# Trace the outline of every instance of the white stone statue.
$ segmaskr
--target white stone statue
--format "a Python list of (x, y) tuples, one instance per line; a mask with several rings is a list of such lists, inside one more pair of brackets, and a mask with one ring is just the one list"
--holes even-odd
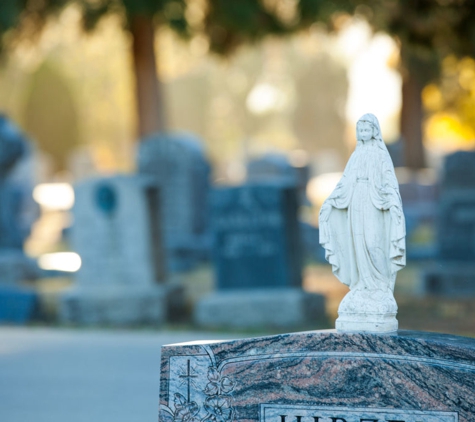
[(332, 266), (333, 273), (343, 283), (349, 286), (350, 290), (340, 304), (336, 324), (337, 331), (378, 332), (397, 332), (398, 324), (396, 317), (397, 306), (393, 293), (397, 272), (405, 266), (405, 223), (399, 189), (392, 162), (382, 137), (378, 119), (372, 114), (366, 114), (357, 122), (357, 146), (350, 158), (341, 179), (335, 189), (322, 206), (319, 219), (320, 231), (320, 243), (325, 249), (326, 258)]

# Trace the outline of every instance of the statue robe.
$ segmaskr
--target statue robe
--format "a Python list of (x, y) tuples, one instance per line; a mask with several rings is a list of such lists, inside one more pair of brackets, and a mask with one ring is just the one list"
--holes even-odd
[[(405, 225), (401, 199), (393, 165), (387, 150), (375, 141), (370, 143), (361, 143), (353, 153), (346, 167), (342, 178), (335, 189), (323, 205), (332, 207), (327, 221), (320, 221), (320, 242), (325, 249), (325, 256), (337, 278), (352, 289), (385, 290), (389, 288), (393, 291), (397, 272), (405, 266)], [(393, 206), (398, 218), (393, 220), (389, 210)]]

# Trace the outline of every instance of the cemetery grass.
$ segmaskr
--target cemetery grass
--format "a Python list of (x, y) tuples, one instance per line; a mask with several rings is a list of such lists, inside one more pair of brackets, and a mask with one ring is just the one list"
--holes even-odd
[[(475, 337), (475, 309), (472, 298), (434, 297), (423, 293), (420, 276), (424, 263), (409, 263), (407, 267), (399, 272), (396, 283), (395, 294), (399, 309), (397, 317), (400, 329), (448, 333), (449, 334)], [(334, 328), (334, 322), (337, 317), (339, 303), (348, 291), (347, 287), (338, 281), (332, 273), (329, 265), (310, 262), (305, 265), (303, 286), (306, 291), (323, 294), (326, 298), (326, 310), (327, 320), (317, 321), (311, 326), (296, 327), (291, 331), (304, 331)], [(191, 322), (192, 310), (197, 301), (215, 289), (213, 269), (210, 265), (203, 265), (192, 271), (179, 275), (185, 288), (186, 309), (180, 317), (160, 327), (141, 325), (126, 327), (133, 330), (202, 331)], [(57, 322), (56, 296), (72, 285), (72, 280), (66, 278), (42, 279), (34, 284), (40, 295), (40, 308), (31, 326), (41, 326), (66, 327)], [(283, 333), (282, 329), (265, 327), (257, 327), (253, 329), (239, 330), (225, 328), (205, 331), (220, 333), (235, 333), (239, 335), (257, 336)], [(102, 326), (106, 329), (117, 329), (116, 327)], [(80, 326), (71, 326), (78, 329), (88, 329)]]
[[(426, 263), (420, 262), (416, 263), (408, 263), (407, 267), (398, 273), (395, 290), (395, 297), (398, 304), (398, 313), (399, 329), (421, 331), (437, 332), (471, 337), (475, 337), (475, 308), (473, 304), (473, 298), (468, 297), (464, 298), (437, 297), (424, 294), (421, 275)], [(319, 264), (308, 264), (305, 269), (304, 288), (309, 291), (325, 294), (327, 301), (326, 309), (329, 319), (333, 322), (338, 316), (338, 307), (341, 300), (348, 291), (347, 287), (338, 281), (332, 273), (330, 266)]]

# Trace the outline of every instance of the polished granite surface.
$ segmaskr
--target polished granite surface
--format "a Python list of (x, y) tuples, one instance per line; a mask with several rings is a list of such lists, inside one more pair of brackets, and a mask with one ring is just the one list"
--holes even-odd
[(232, 341), (171, 345), (162, 347), (161, 389), (160, 398), (160, 422), (208, 422), (246, 421), (277, 422), (335, 422), (388, 421), (421, 422), (475, 421), (475, 339), (432, 333), (405, 331), (386, 335), (364, 334), (344, 334), (330, 330), (296, 333)]

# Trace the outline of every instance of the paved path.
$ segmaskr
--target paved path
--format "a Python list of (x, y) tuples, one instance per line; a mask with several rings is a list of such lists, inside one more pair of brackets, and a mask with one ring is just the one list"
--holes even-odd
[(203, 339), (214, 339), (231, 338), (231, 336), (211, 334), (144, 331), (72, 330), (41, 328), (20, 328), (0, 327), (0, 422), (156, 422), (158, 409), (160, 362), (160, 348), (164, 344)]

